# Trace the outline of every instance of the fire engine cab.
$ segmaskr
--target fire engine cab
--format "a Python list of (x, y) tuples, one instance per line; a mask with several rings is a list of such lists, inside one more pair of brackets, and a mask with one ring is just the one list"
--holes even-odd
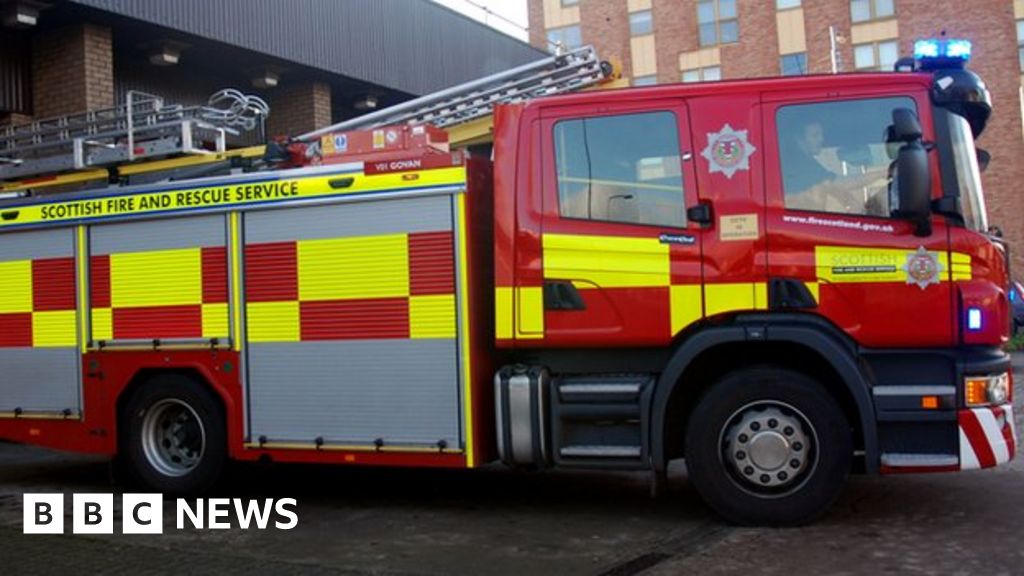
[[(33, 165), (54, 166), (35, 143), (17, 156), (17, 131), (8, 133), (6, 199), (0, 203), (0, 438), (110, 457), (147, 488), (176, 494), (210, 488), (228, 460), (474, 468), (498, 461), (514, 467), (649, 470), (661, 480), (670, 461), (684, 457), (693, 486), (716, 511), (734, 522), (788, 524), (811, 521), (827, 509), (851, 474), (974, 470), (1006, 463), (1015, 453), (1008, 315), (1008, 257), (1004, 243), (989, 232), (980, 173), (989, 156), (974, 147), (991, 114), (989, 92), (967, 68), (970, 43), (947, 39), (917, 43), (910, 72), (775, 78), (625, 89), (581, 90), (609, 73), (586, 49), (365, 117), (260, 150), (104, 165), (88, 153), (95, 134), (73, 144), (74, 168), (55, 175), (31, 171)], [(177, 124), (144, 142), (133, 132), (127, 161), (181, 146), (187, 131)], [(468, 124), (488, 123), (475, 140), (457, 136)], [(125, 148), (123, 134), (115, 132), (103, 154)], [(80, 190), (47, 194), (51, 183)]]

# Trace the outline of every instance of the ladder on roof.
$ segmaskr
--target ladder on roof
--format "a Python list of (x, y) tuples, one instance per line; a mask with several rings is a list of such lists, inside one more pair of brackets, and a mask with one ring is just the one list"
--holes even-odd
[(0, 127), (0, 181), (96, 167), (105, 167), (141, 159), (173, 155), (223, 153), (226, 147), (226, 135), (255, 129), (269, 113), (269, 107), (262, 99), (230, 89), (215, 92), (206, 105), (185, 106), (165, 103), (162, 97), (137, 91), (129, 91), (124, 104), (110, 108), (38, 120), (27, 124)]
[(312, 142), (321, 137), (336, 132), (368, 129), (386, 125), (431, 124), (441, 128), (448, 128), (492, 115), (495, 104), (520, 102), (529, 99), (580, 90), (603, 82), (615, 74), (614, 67), (608, 62), (599, 60), (593, 46), (583, 47), (558, 54), (502, 72), (426, 95), (422, 97), (298, 136), (299, 141)]

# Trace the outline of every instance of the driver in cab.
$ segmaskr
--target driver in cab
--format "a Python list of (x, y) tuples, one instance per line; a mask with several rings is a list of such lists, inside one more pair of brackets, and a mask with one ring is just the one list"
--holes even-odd
[(818, 158), (822, 155), (825, 138), (825, 132), (821, 122), (811, 121), (798, 126), (788, 150), (783, 150), (783, 173), (786, 208), (856, 214), (885, 215), (876, 194), (869, 194), (867, 189), (884, 190), (890, 177), (887, 166), (871, 166), (871, 161), (848, 169), (846, 174), (841, 174), (826, 167)]

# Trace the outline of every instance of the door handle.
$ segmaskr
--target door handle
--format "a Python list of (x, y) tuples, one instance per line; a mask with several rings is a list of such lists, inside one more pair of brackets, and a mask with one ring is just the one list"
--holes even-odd
[(687, 208), (687, 220), (706, 226), (713, 224), (713, 210), (710, 202), (702, 201), (696, 205)]
[(560, 310), (564, 311), (571, 310), (581, 311), (586, 309), (585, 303), (581, 295), (576, 287), (570, 281), (545, 281), (543, 289), (544, 306), (545, 310)]

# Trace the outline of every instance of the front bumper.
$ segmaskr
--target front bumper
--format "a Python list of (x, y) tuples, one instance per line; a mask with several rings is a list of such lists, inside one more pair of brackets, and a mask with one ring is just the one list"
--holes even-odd
[(1015, 455), (1018, 440), (1012, 405), (1005, 404), (995, 407), (961, 409), (958, 413), (959, 437), (959, 470), (967, 470), (989, 468), (1009, 462)]

